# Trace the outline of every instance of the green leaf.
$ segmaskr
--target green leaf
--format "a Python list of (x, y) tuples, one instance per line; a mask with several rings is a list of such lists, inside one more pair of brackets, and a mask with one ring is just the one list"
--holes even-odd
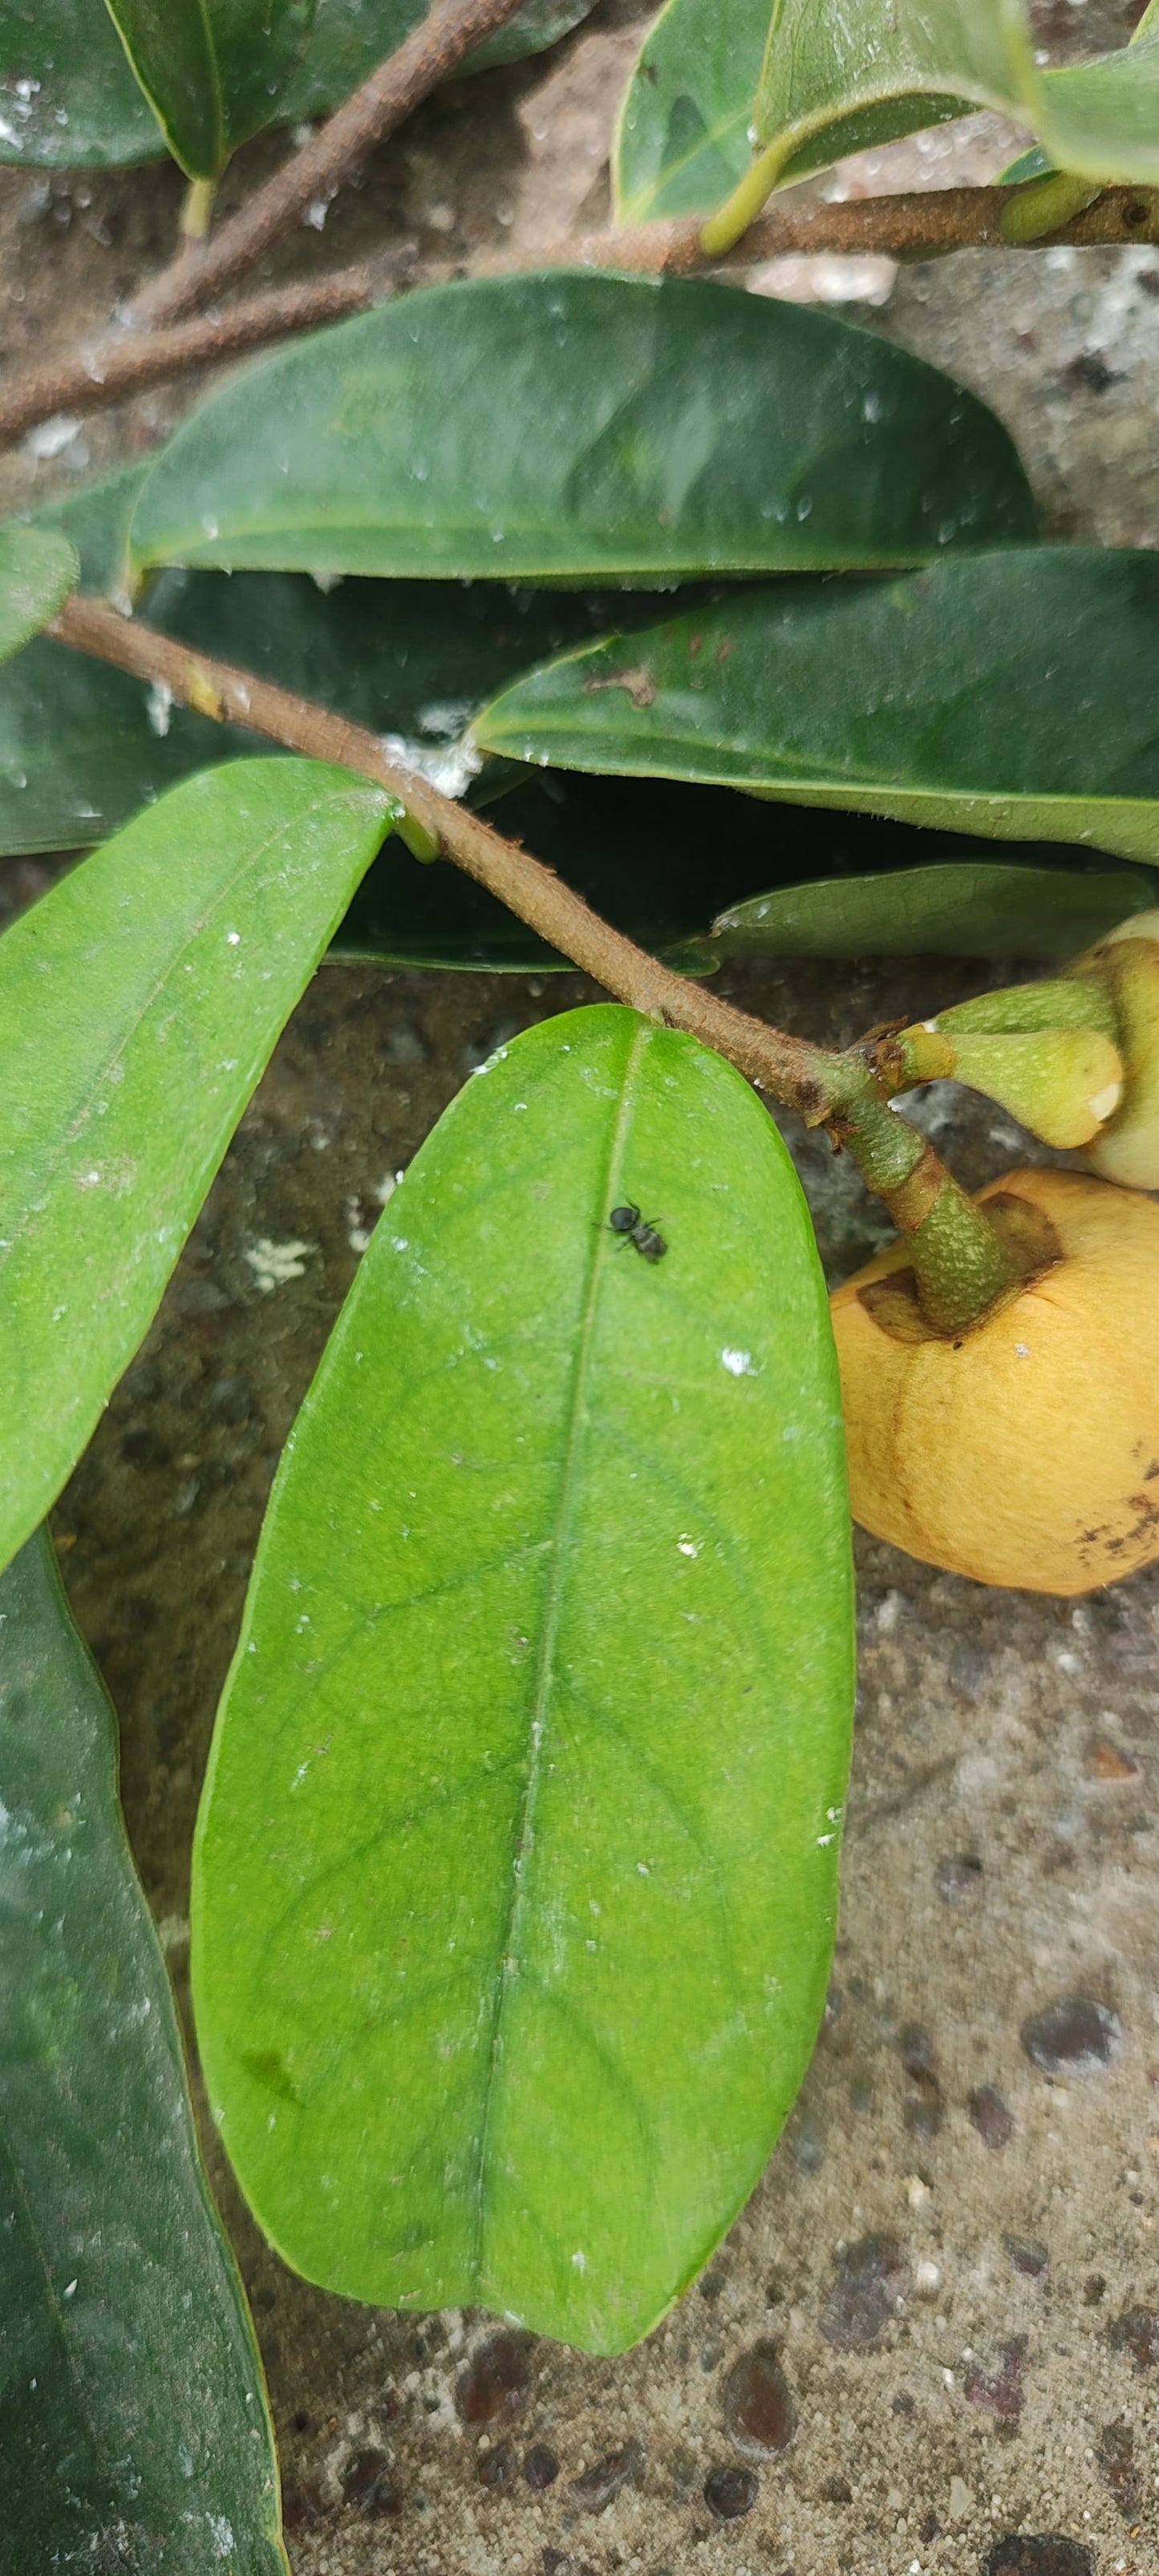
[[(617, 220), (633, 223), (709, 210), (730, 194), (750, 168), (754, 106), (768, 32), (769, 0), (669, 0), (646, 37), (622, 103), (613, 157), (613, 187)], [(835, 155), (870, 148), (904, 131), (944, 121), (965, 111), (963, 103), (930, 96), (856, 112), (831, 139)], [(793, 178), (816, 164), (808, 149), (790, 163), (784, 176)]]
[(890, 583), (801, 583), (749, 591), (651, 630), (566, 657), (514, 685), (475, 720), (479, 742), (510, 757), (573, 769), (693, 779), (805, 804), (842, 807), (996, 839), (1081, 843), (1133, 860), (1159, 860), (1159, 709), (1152, 680), (1159, 654), (1159, 560), (1145, 551), (1047, 548), (964, 557)]
[(1064, 869), (980, 861), (965, 852), (957, 859), (861, 876), (839, 877), (775, 889), (722, 912), (713, 924), (712, 944), (724, 956), (759, 954), (835, 957), (925, 954), (1043, 958), (1068, 957), (1095, 943), (1130, 914), (1155, 907), (1156, 878), (1140, 871)]
[(459, 283), (419, 292), (316, 334), (236, 376), (182, 426), (143, 482), (131, 538), (138, 566), (169, 562), (399, 575), (645, 582), (718, 571), (909, 563), (950, 545), (1032, 536), (1034, 506), (1009, 436), (981, 404), (910, 354), (831, 316), (709, 283), (553, 272)]
[[(497, 826), (543, 860), (613, 925), (684, 972), (709, 973), (741, 944), (829, 955), (938, 949), (966, 954), (1072, 954), (1133, 910), (1154, 905), (1156, 881), (1146, 872), (1087, 868), (1063, 847), (1035, 846), (1026, 868), (962, 849), (962, 836), (804, 807), (777, 807), (731, 790), (653, 779), (607, 778), (557, 771), (535, 773), (491, 811)], [(570, 964), (452, 864), (420, 866), (395, 835), (369, 870), (331, 946), (331, 955), (375, 957), (394, 964), (544, 972)], [(735, 936), (722, 932), (722, 920), (739, 924)]]
[(199, 2161), (180, 2042), (161, 1954), (133, 1867), (116, 1796), (116, 1724), (99, 1678), (71, 1622), (46, 1533), (36, 1533), (0, 1580), (0, 2262), (4, 2331), (0, 2419), (5, 2564), (13, 2570), (131, 2568), (142, 2576), (207, 2576), (211, 2566), (241, 2576), (287, 2576), (279, 2539), (276, 2468), (258, 2358), (242, 2292)]
[(951, 98), (955, 105), (994, 108), (1032, 129), (1058, 169), (1105, 182), (1159, 181), (1159, 5), (1153, 0), (1128, 47), (1087, 62), (1042, 69), (1025, 0), (880, 0), (863, 0), (849, 12), (836, 12), (827, 0), (775, 0), (756, 102), (756, 126), (759, 143), (776, 150), (769, 181), (831, 160), (849, 148), (844, 128), (849, 117), (875, 111), (883, 120), (877, 139), (910, 130), (931, 94)]
[[(408, 759), (453, 781), (455, 741), (477, 706), (513, 676), (557, 650), (605, 631), (614, 614), (608, 594), (528, 592), (497, 585), (465, 590), (460, 584), (345, 582), (325, 594), (306, 576), (200, 574), (177, 570), (157, 577), (145, 603), (150, 619), (167, 631), (380, 731), (404, 737)], [(180, 778), (204, 766), (254, 754), (255, 737), (192, 714), (109, 667), (53, 642), (37, 642), (0, 673), (0, 853), (86, 846), (104, 837)], [(36, 525), (61, 529), (77, 547), (86, 589), (115, 589), (121, 574), (129, 521), (144, 469), (138, 467), (39, 513)], [(641, 593), (629, 605), (640, 624), (659, 611), (661, 598)], [(496, 780), (480, 779), (476, 793), (492, 793)]]
[(133, 70), (157, 118), (171, 152), (191, 178), (217, 180), (236, 147), (272, 121), (309, 34), (316, 0), (105, 0)]
[(36, 167), (114, 166), (162, 155), (165, 143), (148, 103), (134, 77), (103, 0), (0, 0), (0, 65), (4, 82), (0, 97), (0, 162)]
[[(0, 0), (0, 162), (71, 168), (128, 164), (161, 157), (166, 141), (101, 0)], [(288, 121), (332, 112), (427, 15), (426, 0), (317, 0), (313, 31), (275, 98), (266, 100), (259, 122)], [(592, 0), (529, 0), (529, 6), (466, 60), (464, 72), (539, 51), (555, 42), (586, 15)]]
[(65, 537), (53, 531), (10, 522), (0, 525), (0, 661), (12, 657), (48, 622), (78, 582), (79, 564), (75, 550)]
[[(319, 0), (313, 35), (278, 114), (295, 119), (327, 114), (367, 78), (379, 62), (396, 49), (427, 14), (427, 0)], [(473, 51), (462, 67), (464, 74), (533, 54), (554, 45), (588, 15), (594, 0), (529, 0), (514, 19)]]
[(16, 920), (0, 940), (0, 1411), (0, 1565), (8, 1560), (54, 1500), (149, 1323), (231, 1135), (288, 1016), (390, 823), (391, 800), (379, 789), (320, 763), (285, 759), (253, 762), (187, 780)]
[[(536, 854), (616, 927), (671, 962), (686, 963), (687, 944), (706, 932), (726, 886), (734, 899), (764, 891), (783, 859), (784, 834), (764, 807), (729, 793), (655, 781), (602, 780), (556, 774), (535, 777), (506, 795), (491, 816), (498, 828)], [(392, 963), (520, 970), (570, 965), (486, 891), (448, 863), (432, 867), (414, 863), (396, 835), (368, 873), (332, 946), (335, 953), (384, 958)], [(706, 960), (697, 953), (694, 967), (704, 972)]]
[[(368, 2301), (424, 2308), (475, 2301), (588, 2349), (619, 2351), (649, 2329), (694, 2274), (757, 2180), (802, 2076), (820, 2013), (832, 1933), (851, 1688), (851, 1598), (841, 1430), (827, 1310), (808, 1214), (774, 1126), (735, 1071), (688, 1038), (609, 1005), (551, 1021), (504, 1048), (456, 1100), (410, 1167), (374, 1237), (282, 1462), (216, 1733), (195, 1851), (193, 1982), (209, 2091), (243, 2189), (272, 2241), (307, 2277)], [(668, 1253), (653, 1265), (607, 1227), (608, 1211), (629, 1199), (662, 1222)]]

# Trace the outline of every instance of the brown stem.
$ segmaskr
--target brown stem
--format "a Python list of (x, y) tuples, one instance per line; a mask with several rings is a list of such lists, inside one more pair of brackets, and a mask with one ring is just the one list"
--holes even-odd
[[(775, 200), (728, 251), (710, 260), (701, 248), (701, 215), (612, 229), (598, 235), (552, 244), (541, 256), (547, 264), (566, 259), (578, 265), (681, 274), (730, 265), (749, 266), (789, 254), (919, 256), (970, 247), (1007, 251), (1014, 247), (1002, 233), (1002, 213), (1018, 188), (985, 186), (919, 190), (832, 202), (805, 198), (793, 189)], [(1033, 245), (1036, 250), (1060, 243), (1091, 247), (1159, 240), (1159, 190), (1119, 187), (1106, 189), (1094, 203)], [(506, 265), (502, 257), (475, 266)]]
[(414, 772), (387, 757), (380, 737), (334, 713), (189, 647), (80, 593), (72, 596), (46, 630), (60, 641), (170, 691), (174, 699), (215, 720), (240, 724), (296, 752), (343, 766), (386, 787), (405, 810), (404, 835), (427, 855), (445, 855), (608, 991), (642, 1013), (689, 1032), (726, 1057), (760, 1090), (844, 1142), (910, 1242), (920, 1302), (934, 1331), (956, 1334), (969, 1329), (1017, 1277), (984, 1212), (967, 1199), (928, 1143), (902, 1120), (891, 1116), (862, 1048), (843, 1056), (789, 1036), (666, 968), (606, 922), (549, 868)]
[[(110, 405), (159, 382), (360, 310), (375, 300), (368, 270), (357, 268), (250, 299), (198, 321), (155, 330), (112, 334), (50, 360), (0, 393), (0, 444), (18, 439), (40, 419)], [(1010, 249), (1000, 230), (1002, 209), (1012, 192), (1006, 189), (966, 188), (923, 191), (832, 204), (801, 201), (793, 195), (758, 220), (716, 267), (754, 263), (790, 253), (843, 255), (908, 254), (964, 247)], [(536, 253), (536, 266), (573, 265), (657, 275), (696, 273), (708, 265), (700, 245), (701, 221), (695, 217), (555, 239)], [(1045, 241), (1091, 246), (1159, 239), (1159, 193), (1115, 188)], [(524, 265), (522, 255), (504, 248), (472, 262), (472, 274), (502, 274)], [(448, 262), (447, 275), (462, 271)]]
[(0, 443), (18, 440), (37, 422), (55, 415), (114, 405), (148, 386), (365, 308), (373, 300), (368, 271), (352, 270), (254, 297), (216, 314), (150, 333), (125, 331), (42, 364), (17, 382), (0, 389)]
[(313, 202), (329, 198), (362, 165), (371, 149), (402, 122), (486, 38), (512, 19), (523, 0), (436, 0), (427, 18), (328, 120), (203, 247), (188, 247), (138, 296), (133, 311), (138, 324), (168, 323), (216, 298), (297, 223)]
[[(47, 630), (57, 639), (151, 683), (161, 682), (176, 700), (217, 721), (241, 724), (296, 752), (348, 768), (391, 791), (444, 854), (604, 988), (643, 1013), (690, 1032), (734, 1062), (760, 1089), (817, 1124), (841, 1102), (850, 1077), (844, 1057), (779, 1032), (663, 966), (593, 912), (583, 898), (517, 843), (505, 839), (478, 815), (442, 794), (416, 773), (388, 758), (378, 736), (332, 712), (191, 648), (91, 597), (74, 593)], [(856, 1065), (854, 1079), (864, 1085), (864, 1066)]]

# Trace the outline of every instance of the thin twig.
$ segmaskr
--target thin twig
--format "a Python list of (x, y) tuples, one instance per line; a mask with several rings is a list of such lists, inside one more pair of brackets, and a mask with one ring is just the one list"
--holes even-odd
[(935, 1331), (955, 1335), (967, 1329), (1016, 1282), (1017, 1272), (984, 1211), (974, 1206), (924, 1138), (903, 1120), (892, 1117), (865, 1050), (835, 1053), (780, 1031), (666, 968), (601, 918), (548, 867), (413, 772), (388, 758), (379, 737), (316, 705), (171, 639), (94, 599), (74, 593), (48, 629), (57, 639), (169, 691), (176, 700), (217, 721), (239, 723), (296, 752), (335, 763), (383, 786), (421, 829), (431, 851), (447, 857), (610, 993), (643, 1014), (691, 1034), (730, 1060), (757, 1088), (813, 1125), (827, 1124), (907, 1237), (922, 1310)]
[(834, 1108), (847, 1086), (846, 1059), (775, 1030), (665, 967), (596, 915), (579, 894), (515, 842), (505, 839), (478, 815), (442, 794), (416, 773), (388, 758), (377, 735), (326, 709), (190, 647), (85, 595), (73, 594), (47, 631), (60, 641), (170, 691), (175, 700), (219, 721), (240, 724), (296, 752), (343, 766), (387, 789), (426, 830), (443, 853), (606, 990), (643, 1013), (689, 1031), (731, 1059), (760, 1089), (815, 1121)]
[[(39, 420), (113, 404), (150, 386), (360, 310), (387, 294), (366, 269), (357, 268), (238, 303), (204, 319), (153, 331), (119, 331), (48, 361), (0, 393), (0, 445), (16, 440)], [(760, 219), (716, 267), (748, 266), (787, 254), (858, 256), (874, 253), (913, 256), (964, 247), (1008, 250), (999, 225), (1009, 189), (965, 188), (914, 192), (831, 204), (804, 201), (793, 195)], [(571, 265), (656, 275), (694, 274), (709, 265), (700, 246), (701, 219), (694, 217), (555, 238), (535, 253), (536, 267)], [(1062, 243), (1091, 247), (1159, 240), (1159, 192), (1114, 188), (1036, 248)], [(503, 274), (526, 266), (526, 254), (504, 247), (472, 261), (471, 274)], [(448, 263), (430, 276), (462, 274), (461, 264)]]
[(486, 38), (512, 19), (523, 0), (437, 0), (428, 17), (310, 139), (204, 246), (188, 247), (136, 298), (134, 320), (152, 325), (171, 322), (215, 299), (298, 222), (312, 203), (328, 200), (363, 163), (372, 148), (399, 125)]
[[(1005, 206), (1020, 190), (1001, 186), (935, 188), (832, 202), (805, 198), (794, 189), (775, 201), (728, 251), (710, 259), (701, 248), (702, 215), (616, 228), (570, 243), (551, 244), (543, 258), (552, 264), (565, 257), (583, 265), (680, 274), (729, 265), (750, 266), (789, 254), (920, 256), (969, 247), (1008, 251), (1014, 247), (1004, 236), (1000, 225)], [(1033, 245), (1036, 250), (1062, 243), (1090, 247), (1159, 241), (1159, 189), (1118, 187), (1105, 190), (1091, 205)]]
[(0, 444), (17, 440), (36, 423), (53, 416), (115, 405), (149, 386), (363, 309), (373, 300), (369, 272), (353, 269), (258, 296), (211, 315), (154, 332), (123, 331), (40, 365), (15, 383), (0, 389)]

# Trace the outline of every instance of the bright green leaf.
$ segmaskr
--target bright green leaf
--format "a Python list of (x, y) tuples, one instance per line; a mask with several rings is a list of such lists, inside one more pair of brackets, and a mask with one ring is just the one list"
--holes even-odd
[(3, 2315), (0, 2439), (4, 2566), (14, 2571), (133, 2568), (136, 2576), (283, 2576), (275, 2463), (258, 2359), (240, 2285), (199, 2162), (180, 2042), (164, 1966), (129, 1852), (116, 1794), (116, 1724), (99, 1678), (71, 1622), (47, 1536), (38, 1532), (0, 1579), (0, 2289)]
[[(101, 0), (15, 0), (0, 0), (0, 59), (7, 93), (0, 102), (0, 163), (70, 167), (119, 165), (159, 158), (166, 142)], [(278, 95), (264, 104), (261, 124), (331, 113), (427, 15), (426, 0), (317, 0), (313, 31)], [(592, 0), (531, 0), (518, 17), (468, 57), (464, 71), (538, 51), (554, 43), (586, 14)]]
[[(645, 39), (622, 104), (613, 159), (613, 180), (617, 220), (628, 224), (712, 209), (732, 191), (750, 169), (754, 106), (768, 30), (770, 0), (669, 0)], [(965, 111), (963, 103), (934, 96), (857, 111), (831, 139), (834, 155), (868, 149), (905, 131), (943, 121)], [(788, 178), (816, 165), (807, 149), (784, 173)]]
[(1159, 653), (1159, 560), (1146, 551), (1046, 548), (961, 557), (892, 583), (796, 583), (746, 592), (641, 634), (576, 653), (517, 683), (476, 720), (480, 743), (512, 757), (572, 769), (693, 779), (810, 805), (843, 807), (997, 839), (1084, 843), (1132, 860), (1159, 860), (1159, 707), (1153, 682)]
[(154, 111), (170, 150), (190, 177), (216, 181), (236, 147), (276, 118), (279, 100), (301, 56), (314, 13), (314, 0), (105, 0), (133, 70)]
[(0, 525), (0, 661), (15, 655), (48, 622), (77, 583), (80, 568), (75, 550), (64, 536), (49, 530), (11, 522)]
[[(615, 2352), (645, 2333), (694, 2274), (755, 2183), (802, 2077), (821, 2009), (833, 1922), (851, 1685), (850, 1576), (841, 1430), (827, 1310), (807, 1209), (771, 1121), (736, 1072), (690, 1039), (609, 1005), (551, 1021), (504, 1048), (459, 1096), (409, 1169), (375, 1235), (282, 1462), (216, 1734), (195, 1852), (193, 1979), (208, 2089), (243, 2188), (273, 2243), (308, 2277), (368, 2301), (422, 2308), (477, 2301), (586, 2348)], [(668, 1252), (653, 1265), (607, 1227), (609, 1210), (630, 1199), (661, 1222)]]
[(324, 764), (285, 759), (241, 764), (187, 780), (19, 917), (0, 941), (0, 1384), (0, 1565), (35, 1528), (77, 1460), (113, 1387), (143, 1336), (232, 1133), (283, 1026), (386, 831), (393, 806), (383, 791)]
[(180, 428), (143, 483), (131, 534), (136, 562), (299, 568), (313, 573), (646, 581), (715, 571), (912, 563), (954, 544), (1024, 538), (1033, 533), (1033, 503), (1009, 436), (983, 405), (910, 354), (831, 316), (709, 283), (556, 272), (458, 283), (417, 293), (314, 335), (234, 377)]
[(759, 954), (835, 957), (927, 954), (1042, 958), (1069, 957), (1092, 945), (1130, 914), (1155, 907), (1156, 878), (1141, 871), (1064, 869), (982, 861), (965, 852), (957, 859), (861, 876), (839, 877), (775, 889), (723, 912), (713, 924), (712, 945), (723, 956)]
[(1033, 131), (1059, 169), (1106, 182), (1159, 181), (1159, 0), (1153, 0), (1130, 46), (1090, 61), (1044, 69), (1039, 64), (1026, 0), (860, 0), (855, 10), (835, 10), (828, 0), (775, 0), (757, 96), (755, 123), (759, 142), (775, 154), (768, 181), (831, 160), (849, 148), (845, 127), (849, 117), (874, 112), (885, 118), (878, 137), (910, 130), (931, 94), (1010, 115)]

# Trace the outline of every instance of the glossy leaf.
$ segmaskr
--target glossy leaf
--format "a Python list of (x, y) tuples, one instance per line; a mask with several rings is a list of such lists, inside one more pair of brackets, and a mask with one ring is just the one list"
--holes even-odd
[(301, 54), (313, 18), (314, 0), (105, 0), (135, 74), (155, 114), (171, 152), (190, 177), (216, 181), (237, 146), (273, 120), (278, 101)]
[(31, 166), (109, 166), (162, 156), (165, 146), (157, 122), (133, 73), (103, 0), (0, 0), (0, 161)]
[(758, 954), (834, 957), (928, 954), (1041, 958), (1070, 957), (1093, 944), (1131, 914), (1155, 906), (1156, 878), (1141, 871), (1063, 869), (981, 861), (965, 852), (952, 861), (780, 887), (728, 909), (713, 923), (712, 946), (723, 956)]
[(708, 283), (553, 272), (460, 283), (419, 292), (305, 339), (233, 378), (180, 428), (143, 483), (131, 534), (136, 562), (298, 568), (307, 572), (644, 582), (719, 571), (912, 562), (951, 545), (1032, 535), (1032, 500), (1009, 436), (981, 404), (909, 354), (830, 316)]
[(64, 536), (50, 530), (9, 522), (0, 525), (0, 661), (12, 657), (46, 624), (75, 586), (80, 572), (75, 550)]
[(476, 719), (478, 740), (497, 753), (572, 769), (694, 779), (806, 804), (839, 806), (996, 839), (1083, 843), (1132, 860), (1159, 860), (1159, 710), (1152, 679), (1159, 650), (1159, 560), (1145, 551), (1045, 548), (965, 557), (887, 584), (800, 583), (750, 591), (642, 633), (567, 657), (515, 684)]
[[(504, 796), (489, 814), (499, 830), (519, 840), (572, 885), (608, 920), (653, 951), (705, 971), (705, 957), (684, 960), (688, 943), (702, 937), (723, 900), (762, 892), (783, 863), (783, 837), (775, 818), (749, 798), (659, 781), (604, 780), (554, 774), (535, 777)], [(449, 864), (432, 867), (413, 862), (395, 836), (369, 871), (332, 946), (336, 953), (379, 957), (394, 963), (522, 970), (570, 965), (481, 887)], [(813, 834), (809, 855), (823, 865)], [(820, 833), (831, 841), (833, 827), (824, 821)]]
[[(218, 760), (253, 754), (254, 736), (187, 713), (113, 668), (40, 637), (0, 669), (0, 855), (84, 847), (101, 840), (184, 776)], [(31, 525), (62, 532), (77, 549), (82, 587), (92, 591), (116, 590), (122, 570), (129, 520), (144, 470), (139, 466), (46, 507)]]
[[(711, 209), (732, 192), (750, 166), (755, 101), (769, 26), (769, 0), (669, 0), (645, 38), (622, 104), (613, 158), (613, 183), (617, 218), (627, 224)], [(834, 155), (866, 149), (910, 129), (939, 122), (965, 111), (963, 103), (930, 96), (857, 111), (831, 139)], [(815, 165), (808, 150), (788, 164), (786, 178)]]
[(118, 2566), (152, 2576), (203, 2576), (218, 2565), (232, 2576), (284, 2576), (274, 2455), (256, 2350), (241, 2288), (200, 2165), (178, 2031), (162, 1958), (129, 1852), (116, 1793), (116, 1724), (99, 1677), (71, 1621), (46, 1533), (37, 1532), (0, 1580), (0, 2220), (3, 2333), (0, 2367), (0, 2471), (5, 2565), (15, 2570)]
[[(608, 1005), (555, 1020), (519, 1038), (466, 1087), (410, 1167), (374, 1237), (282, 1462), (215, 1738), (195, 1854), (193, 1978), (209, 2091), (244, 2192), (286, 2259), (331, 2288), (400, 2307), (477, 2302), (586, 2348), (615, 2352), (646, 2332), (694, 2273), (755, 2183), (802, 2076), (821, 2007), (832, 1932), (851, 1679), (849, 1552), (837, 1388), (820, 1272), (805, 1203), (771, 1122), (734, 1070), (687, 1038)], [(662, 1221), (667, 1254), (652, 1264), (606, 1225), (611, 1207), (631, 1199)]]
[[(428, 13), (426, 0), (319, 0), (313, 35), (280, 113), (295, 118), (327, 114), (367, 78), (378, 63), (403, 42)], [(539, 52), (555, 44), (588, 15), (594, 0), (528, 0), (515, 18), (473, 51), (462, 68), (469, 73)]]
[[(403, 737), (408, 758), (452, 786), (471, 774), (453, 747), (475, 708), (511, 677), (562, 647), (605, 631), (625, 605), (606, 594), (529, 592), (502, 585), (465, 589), (460, 584), (346, 582), (324, 593), (306, 576), (198, 574), (176, 569), (155, 579), (143, 604), (154, 624), (379, 731)], [(109, 667), (52, 642), (37, 642), (0, 673), (0, 853), (86, 846), (108, 834), (179, 778), (207, 765), (254, 755), (255, 736), (192, 714)], [(116, 588), (141, 467), (39, 513), (37, 525), (62, 529), (78, 547), (86, 589)], [(645, 624), (663, 602), (643, 592), (629, 603), (632, 620)], [(494, 780), (474, 781), (474, 794), (491, 793)]]
[[(551, 771), (537, 773), (493, 806), (490, 818), (574, 886), (607, 920), (684, 972), (709, 973), (748, 938), (764, 904), (777, 939), (753, 934), (752, 945), (784, 945), (788, 953), (852, 954), (882, 949), (946, 947), (948, 953), (1017, 954), (1072, 954), (1130, 911), (1156, 900), (1151, 876), (1121, 869), (1078, 875), (1070, 852), (1035, 844), (1033, 869), (987, 861), (962, 849), (962, 837), (819, 808), (777, 806), (728, 790), (674, 782)], [(369, 870), (332, 944), (331, 953), (408, 965), (541, 972), (570, 965), (496, 900), (451, 865), (420, 866), (395, 835)], [(724, 907), (744, 925), (733, 938), (707, 936)], [(889, 890), (896, 884), (914, 889), (903, 903)], [(990, 877), (996, 881), (992, 905), (982, 890)]]
[(774, 0), (754, 119), (759, 142), (776, 148), (782, 176), (832, 160), (848, 149), (849, 117), (874, 112), (882, 119), (877, 140), (924, 122), (927, 97), (940, 94), (955, 104), (996, 109), (1031, 129), (1059, 169), (1107, 182), (1159, 181), (1159, 0), (1152, 0), (1129, 46), (1094, 60), (1050, 68), (1039, 65), (1027, 0), (878, 0), (860, 0), (856, 10), (835, 12), (828, 0)]
[(284, 758), (205, 773), (172, 791), (14, 922), (0, 941), (0, 1450), (0, 1565), (8, 1560), (54, 1500), (149, 1323), (231, 1135), (291, 1011), (389, 825), (391, 802), (381, 791), (327, 765)]
[[(0, 160), (33, 166), (113, 166), (159, 158), (166, 140), (130, 65), (103, 0), (0, 0)], [(262, 124), (330, 113), (427, 15), (426, 0), (317, 0), (313, 31), (283, 87), (261, 115)], [(517, 18), (468, 58), (464, 71), (538, 51), (555, 42), (586, 14), (591, 0), (531, 0)]]

